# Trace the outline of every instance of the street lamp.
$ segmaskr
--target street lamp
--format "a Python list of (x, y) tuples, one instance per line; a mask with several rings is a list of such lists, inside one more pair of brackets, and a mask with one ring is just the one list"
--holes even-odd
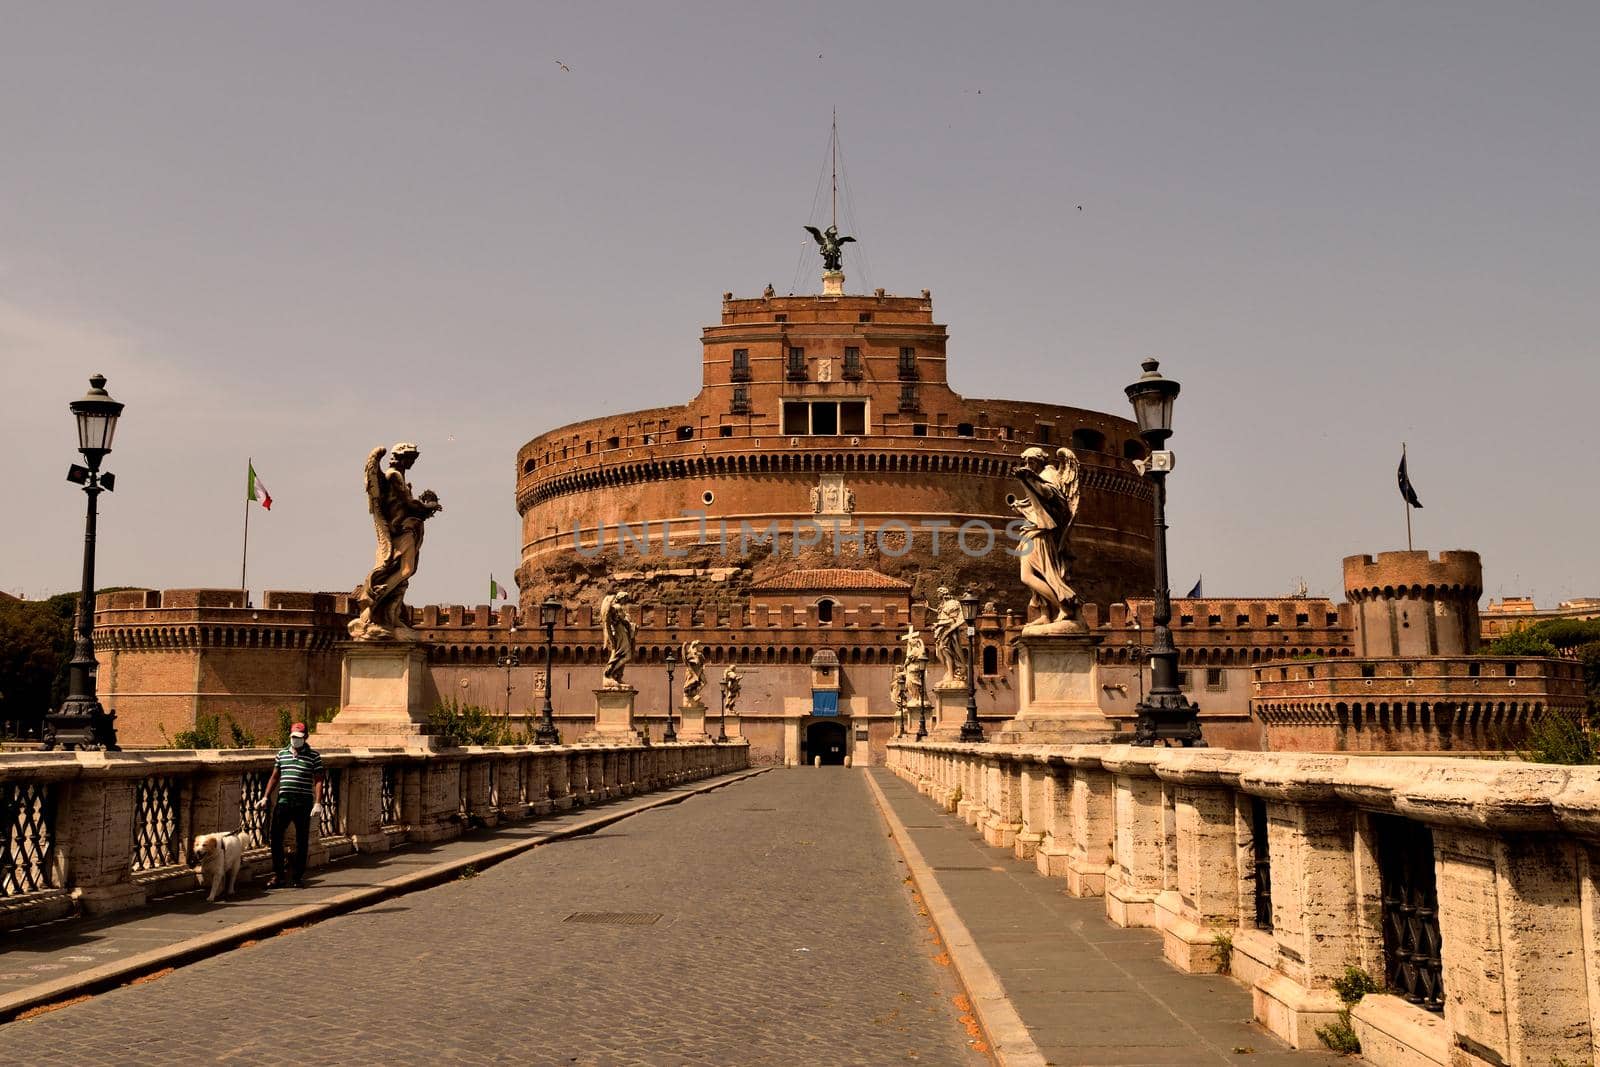
[(662, 738), (665, 743), (676, 742), (677, 736), (674, 725), (673, 707), (674, 703), (674, 675), (676, 659), (673, 649), (669, 646), (665, 652), (664, 661), (666, 665), (668, 682), (667, 703), (667, 720), (666, 729)]
[(918, 712), (918, 725), (914, 740), (920, 741), (928, 737), (926, 715), (928, 706), (925, 695), (919, 695)]
[(111, 450), (115, 429), (124, 405), (112, 399), (105, 389), (106, 377), (96, 374), (90, 377), (90, 389), (84, 397), (68, 405), (77, 422), (79, 449), (87, 465), (71, 464), (66, 479), (82, 487), (87, 497), (87, 509), (81, 593), (73, 657), (69, 664), (68, 693), (59, 710), (48, 716), (43, 733), (44, 748), (53, 749), (58, 743), (67, 749), (118, 750), (113, 711), (107, 714), (96, 697), (97, 664), (92, 636), (95, 602), (94, 583), (97, 507), (99, 492), (114, 490), (115, 476), (111, 473), (99, 474), (100, 463)]
[(967, 646), (967, 715), (960, 731), (960, 740), (965, 743), (981, 742), (985, 740), (981, 725), (978, 720), (975, 692), (976, 657), (976, 621), (979, 599), (975, 591), (969, 588), (960, 601), (966, 628)]
[(1177, 653), (1170, 633), (1171, 604), (1168, 586), (1165, 507), (1165, 478), (1174, 468), (1174, 455), (1162, 447), (1171, 434), (1172, 408), (1181, 385), (1160, 375), (1158, 360), (1148, 359), (1142, 363), (1144, 374), (1125, 391), (1134, 409), (1140, 433), (1149, 450), (1148, 459), (1135, 463), (1141, 474), (1152, 481), (1154, 500), (1154, 628), (1151, 652), (1152, 676), (1149, 694), (1138, 703), (1134, 745), (1145, 746), (1175, 741), (1184, 746), (1204, 746), (1198, 716), (1198, 707), (1183, 697), (1177, 686)]
[(546, 656), (544, 686), (540, 723), (535, 732), (535, 743), (543, 745), (556, 745), (560, 743), (560, 735), (553, 721), (553, 708), (551, 698), (551, 683), (553, 671), (553, 646), (554, 630), (563, 605), (552, 597), (548, 597), (539, 605), (540, 620), (545, 632)]
[(519, 651), (515, 645), (517, 629), (514, 624), (510, 627), (509, 638), (512, 643), (509, 648), (508, 652), (497, 657), (497, 665), (506, 671), (506, 693), (505, 716), (509, 723), (511, 712), (512, 678), (512, 669), (521, 666)]

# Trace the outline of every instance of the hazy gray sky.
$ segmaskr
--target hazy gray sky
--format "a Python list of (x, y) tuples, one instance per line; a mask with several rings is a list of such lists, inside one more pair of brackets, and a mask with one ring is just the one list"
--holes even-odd
[(1404, 547), (1404, 513), (1393, 472), (1405, 439), (1420, 499), (1417, 545), (1481, 550), (1489, 595), (1532, 592), (1542, 601), (1600, 591), (1594, 565), (1600, 258), (1600, 10), (1591, 4), (198, 4), (0, 4), (0, 437), (7, 519), (0, 588), (35, 596), (76, 586), (83, 497), (62, 478), (76, 445), (66, 406), (100, 370), (127, 408), (109, 466), (121, 484), (102, 504), (101, 584), (237, 586), (246, 456), (252, 456), (276, 506), (252, 515), (252, 588), (351, 589), (372, 559), (359, 468), (369, 446), (412, 438), (423, 448), (414, 481), (442, 496), (410, 601), (478, 603), (518, 562), (513, 453), (530, 436), (576, 418), (688, 399), (699, 382), (699, 329), (717, 318), (720, 294), (791, 288), (836, 105), (859, 239), (846, 262), (851, 289), (932, 290), (958, 391), (1127, 411), (1122, 389), (1151, 354), (1180, 382), (1171, 488), (1173, 584), (1181, 594), (1201, 571), (1209, 595), (1338, 592), (1342, 555)]

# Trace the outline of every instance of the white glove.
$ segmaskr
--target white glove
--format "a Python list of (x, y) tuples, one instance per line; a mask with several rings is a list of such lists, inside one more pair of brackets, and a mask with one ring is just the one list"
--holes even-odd
[(311, 818), (319, 818), (322, 813), (322, 805), (318, 802), (313, 804), (310, 812)]

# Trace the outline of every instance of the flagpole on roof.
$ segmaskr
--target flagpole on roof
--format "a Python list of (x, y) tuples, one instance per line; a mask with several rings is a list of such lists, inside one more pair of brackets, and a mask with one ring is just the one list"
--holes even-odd
[[(1412, 535), (1412, 506), (1409, 498), (1404, 498), (1405, 505), (1408, 548), (1408, 552), (1413, 550)], [(1402, 468), (1404, 468), (1406, 455), (1406, 442), (1402, 443)]]
[[(241, 590), (246, 598), (244, 606), (249, 607), (248, 588), (247, 583), (248, 533), (251, 493), (247, 487), (247, 493), (244, 503), (244, 525), (243, 546), (241, 568)], [(247, 457), (247, 486), (249, 481), (249, 472), (253, 470), (253, 457)]]

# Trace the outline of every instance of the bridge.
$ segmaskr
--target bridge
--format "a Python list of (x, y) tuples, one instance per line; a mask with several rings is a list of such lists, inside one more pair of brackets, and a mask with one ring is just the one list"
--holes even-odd
[[(265, 867), (254, 807), (270, 753), (13, 754), (0, 757), (5, 826), (0, 966), (0, 1063), (295, 1062), (1246, 1064), (1334, 1063), (1317, 1031), (1359, 1039), (1369, 1063), (1593, 1063), (1599, 1008), (1595, 855), (1600, 841), (1600, 777), (1593, 770), (1431, 757), (1351, 757), (1094, 745), (1041, 747), (897, 742), (879, 767), (752, 768), (742, 743), (327, 753), (333, 797), (313, 835), (314, 866), (305, 889), (267, 891), (250, 879), (230, 901), (206, 904), (186, 859), (191, 834), (231, 823), (250, 835), (249, 874)], [(1376, 990), (1350, 1004), (1339, 997), (1352, 967)]]

